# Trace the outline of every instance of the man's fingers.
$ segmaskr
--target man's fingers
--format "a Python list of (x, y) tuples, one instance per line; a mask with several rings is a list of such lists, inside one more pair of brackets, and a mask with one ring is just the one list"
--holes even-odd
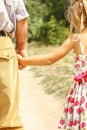
[(27, 66), (22, 66), (20, 63), (18, 66), (19, 70), (21, 70), (25, 68)]

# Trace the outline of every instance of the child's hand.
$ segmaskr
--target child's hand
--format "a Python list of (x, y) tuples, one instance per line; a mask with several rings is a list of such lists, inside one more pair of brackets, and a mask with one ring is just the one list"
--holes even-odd
[(21, 55), (17, 54), (18, 62), (20, 65), (23, 65), (23, 57)]
[(17, 54), (18, 61), (19, 59), (20, 61), (23, 57), (19, 54)]

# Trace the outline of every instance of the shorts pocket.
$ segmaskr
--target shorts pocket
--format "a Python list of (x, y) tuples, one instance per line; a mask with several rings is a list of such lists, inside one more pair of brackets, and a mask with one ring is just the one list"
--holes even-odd
[(0, 50), (0, 59), (10, 60), (11, 58), (15, 56), (15, 50), (13, 48), (9, 48), (9, 49)]

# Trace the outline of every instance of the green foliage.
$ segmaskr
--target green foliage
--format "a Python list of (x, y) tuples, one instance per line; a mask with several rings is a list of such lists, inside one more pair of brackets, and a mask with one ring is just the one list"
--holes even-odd
[(66, 22), (64, 16), (64, 10), (65, 4), (65, 0), (57, 0), (59, 1), (53, 0), (54, 1), (46, 0), (37, 0), (39, 1), (31, 0), (27, 0), (25, 1), (26, 7), (30, 15), (29, 20), (29, 40), (41, 40), (54, 45), (57, 44), (61, 44), (64, 39), (66, 38), (69, 31), (68, 30), (66, 27)]
[(41, 39), (41, 33), (40, 35), (41, 31), (41, 28), (44, 23), (43, 19), (44, 15), (44, 10), (47, 10), (45, 9), (46, 7), (45, 6), (47, 5), (43, 4), (41, 6), (41, 2), (38, 0), (38, 2), (33, 0), (28, 1), (26, 0), (26, 6), (28, 11), (30, 15), (29, 20), (29, 39), (36, 40)]
[(58, 22), (54, 16), (51, 16), (50, 21), (47, 22), (44, 27), (43, 26), (42, 32), (46, 32), (43, 34), (42, 33), (43, 37), (44, 35), (48, 42), (49, 41), (52, 45), (61, 44), (68, 35), (69, 31), (69, 29), (65, 27), (65, 20), (62, 20)]
[[(53, 1), (47, 0), (43, 0), (44, 2), (45, 3), (46, 3), (48, 9), (49, 7), (48, 11), (49, 9), (49, 13), (47, 17), (52, 15), (54, 15), (57, 20), (65, 19), (64, 18), (64, 12), (65, 0), (57, 0), (59, 1), (55, 0), (51, 0)], [(50, 18), (51, 17), (49, 17), (49, 18)]]

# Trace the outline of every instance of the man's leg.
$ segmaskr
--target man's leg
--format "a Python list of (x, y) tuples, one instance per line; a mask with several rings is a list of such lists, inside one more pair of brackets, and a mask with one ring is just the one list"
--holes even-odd
[(7, 129), (10, 130), (24, 130), (24, 128), (14, 128), (12, 129)]
[(24, 128), (22, 127), (18, 127), (20, 128), (1, 128), (0, 130), (24, 130)]
[[(0, 101), (0, 130), (5, 130), (7, 129), (5, 128), (10, 128), (6, 130), (24, 130), (22, 128), (23, 124), (21, 122), (20, 118), (18, 114), (19, 97), (19, 83), (18, 66), (17, 59), (15, 51), (13, 47), (13, 45), (11, 39), (8, 37), (0, 37), (0, 99), (3, 99), (1, 100)], [(13, 128), (15, 129), (12, 129)]]

